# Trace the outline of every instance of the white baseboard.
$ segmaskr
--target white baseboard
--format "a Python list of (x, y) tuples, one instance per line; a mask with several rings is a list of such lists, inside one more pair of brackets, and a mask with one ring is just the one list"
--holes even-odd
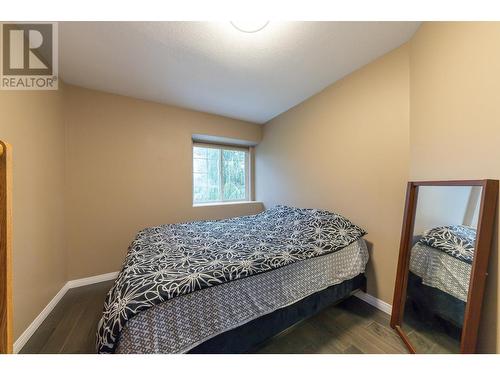
[(116, 279), (117, 275), (118, 277), (118, 272), (110, 272), (112, 273), (103, 274), (85, 278), (73, 280), (68, 281), (66, 285), (68, 286), (68, 289), (79, 287), (83, 286), (97, 283), (111, 280)]
[(15, 354), (19, 353), (24, 346), (50, 313), (64, 296), (68, 290), (74, 288), (92, 284), (115, 279), (119, 272), (113, 272), (111, 273), (103, 274), (85, 278), (68, 281), (40, 313), (14, 343), (13, 350)]
[(369, 294), (365, 293), (361, 291), (357, 291), (353, 295), (364, 301), (378, 309), (390, 315), (392, 311), (392, 305), (389, 304)]
[(66, 283), (47, 305), (34, 320), (15, 342), (13, 346), (13, 350), (15, 354), (19, 353), (19, 352), (27, 342), (33, 334), (39, 327), (54, 308), (66, 293), (69, 289)]

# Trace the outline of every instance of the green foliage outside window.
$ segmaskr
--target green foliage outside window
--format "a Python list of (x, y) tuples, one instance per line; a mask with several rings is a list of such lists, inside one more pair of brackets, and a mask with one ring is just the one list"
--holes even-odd
[(246, 155), (246, 151), (220, 149), (216, 148), (195, 146), (193, 149), (193, 199), (194, 203), (201, 203), (221, 201), (234, 201), (246, 199)]

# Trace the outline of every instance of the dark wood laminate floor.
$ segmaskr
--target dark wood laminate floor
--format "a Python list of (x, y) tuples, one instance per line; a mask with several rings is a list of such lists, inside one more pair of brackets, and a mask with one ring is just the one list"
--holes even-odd
[(104, 299), (106, 294), (113, 284), (113, 281), (108, 281), (87, 286), (70, 289), (37, 330), (19, 353), (23, 354), (34, 353), (95, 353), (95, 338), (97, 327), (102, 311)]
[[(268, 341), (260, 347), (258, 353), (408, 353), (400, 339), (389, 326), (389, 316), (355, 297), (351, 297), (337, 305), (324, 310), (317, 315), (295, 325)], [(111, 281), (69, 290), (60, 302), (23, 348), (21, 353), (94, 353), (96, 327), (101, 314), (105, 295), (112, 285)]]

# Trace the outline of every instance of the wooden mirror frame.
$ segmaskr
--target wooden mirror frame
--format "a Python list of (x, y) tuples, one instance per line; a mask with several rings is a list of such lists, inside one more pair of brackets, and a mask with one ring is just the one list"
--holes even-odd
[(407, 187), (405, 207), (402, 229), (393, 304), (390, 324), (397, 332), (412, 354), (417, 352), (401, 328), (406, 298), (411, 244), (416, 212), (418, 192), (418, 188), (422, 186), (478, 186), (482, 187), (481, 199), (474, 258), (473, 260), (469, 288), (461, 336), (460, 353), (475, 353), (487, 272), (488, 263), (492, 242), (499, 184), (498, 180), (485, 179), (485, 180), (422, 181), (408, 182)]

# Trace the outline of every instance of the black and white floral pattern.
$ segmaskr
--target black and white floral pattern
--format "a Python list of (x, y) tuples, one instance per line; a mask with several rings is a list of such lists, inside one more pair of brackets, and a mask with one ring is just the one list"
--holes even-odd
[(451, 226), (444, 226), (436, 227), (426, 232), (419, 241), (419, 243), (427, 245), (444, 252), (456, 258), (469, 264), (471, 264), (474, 256), (475, 243), (476, 237), (476, 229), (471, 227), (460, 225), (453, 225)]
[(366, 232), (342, 216), (322, 210), (293, 208), (285, 206), (277, 206), (259, 214), (223, 220), (194, 222), (159, 226), (142, 230), (131, 244), (122, 270), (107, 296), (97, 335), (98, 352), (103, 353), (113, 352), (121, 330), (129, 319), (144, 310), (180, 295), (271, 270), (296, 262), (340, 250), (362, 237)]

